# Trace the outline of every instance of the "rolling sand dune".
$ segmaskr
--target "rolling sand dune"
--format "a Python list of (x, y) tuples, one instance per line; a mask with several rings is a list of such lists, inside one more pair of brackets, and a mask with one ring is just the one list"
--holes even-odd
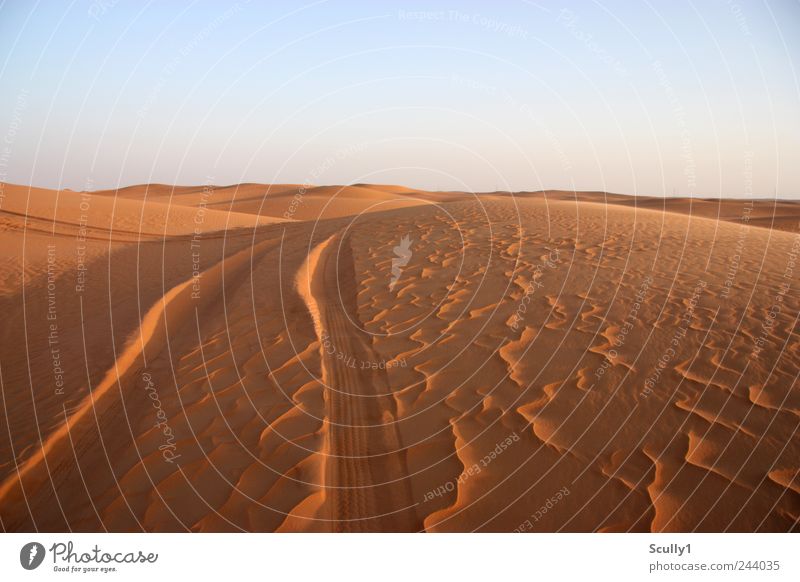
[(287, 184), (278, 185), (238, 184), (233, 186), (211, 187), (178, 187), (173, 191), (170, 187), (162, 185), (135, 186), (118, 190), (96, 192), (98, 196), (154, 201), (167, 204), (197, 207), (202, 204), (209, 208), (226, 212), (255, 214), (261, 217), (272, 217), (285, 220), (318, 220), (347, 216), (360, 213), (382, 211), (428, 203), (434, 196), (429, 193), (393, 186), (372, 186), (368, 185), (307, 187)]
[(5, 185), (0, 212), (0, 306), (4, 320), (0, 349), (3, 425), (0, 435), (0, 524), (8, 531), (793, 531), (800, 520), (800, 298), (796, 291), (800, 269), (800, 206), (795, 202), (637, 198), (601, 193), (543, 192), (482, 194), (431, 192), (381, 185), (323, 186), (241, 184), (227, 187), (140, 186), (89, 194)]

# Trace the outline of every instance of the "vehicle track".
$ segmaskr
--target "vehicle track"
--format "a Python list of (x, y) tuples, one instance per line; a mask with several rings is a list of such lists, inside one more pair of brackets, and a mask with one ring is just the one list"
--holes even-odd
[(417, 531), (423, 528), (417, 517), (407, 470), (406, 457), (396, 425), (396, 404), (390, 390), (385, 369), (373, 369), (369, 364), (382, 361), (372, 347), (371, 337), (361, 329), (357, 318), (356, 299), (357, 289), (352, 253), (348, 239), (335, 235), (316, 247), (307, 266), (310, 270), (309, 293), (304, 293), (321, 343), (322, 373), (325, 386), (328, 432), (325, 486), (332, 530), (346, 532), (385, 531)]

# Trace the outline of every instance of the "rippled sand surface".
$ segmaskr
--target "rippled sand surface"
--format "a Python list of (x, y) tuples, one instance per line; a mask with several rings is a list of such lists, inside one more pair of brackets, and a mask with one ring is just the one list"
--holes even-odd
[(15, 531), (796, 531), (800, 512), (800, 334), (798, 204), (789, 203), (633, 198), (601, 193), (444, 193), (374, 185), (311, 188), (248, 184), (228, 187), (144, 186), (91, 194), (7, 186), (0, 216), (0, 310), (3, 314), (0, 345), (3, 427), (0, 433), (0, 516), (4, 530)]

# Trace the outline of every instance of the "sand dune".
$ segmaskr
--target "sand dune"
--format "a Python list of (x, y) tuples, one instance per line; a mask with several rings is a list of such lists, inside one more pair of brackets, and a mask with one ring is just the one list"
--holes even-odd
[(241, 184), (224, 187), (139, 186), (90, 194), (6, 186), (0, 213), (0, 307), (4, 314), (0, 358), (4, 426), (0, 434), (0, 520), (6, 531), (796, 531), (800, 517), (800, 355), (798, 279), (799, 231), (797, 202), (636, 198), (604, 193), (541, 192), (484, 194), (432, 192), (382, 185), (323, 186)]
[(685, 214), (728, 222), (743, 223), (779, 230), (795, 232), (800, 221), (800, 201), (763, 199), (743, 200), (704, 198), (633, 196), (598, 191), (592, 192), (576, 192), (557, 190), (482, 193), (478, 195), (470, 192), (431, 192), (394, 185), (357, 184), (346, 186), (313, 186), (294, 184), (252, 184), (244, 183), (226, 186), (171, 186), (160, 184), (141, 185), (95, 192), (96, 196), (154, 201), (174, 205), (197, 207), (201, 204), (218, 210), (256, 214), (263, 217), (304, 220), (314, 220), (401, 208), (424, 203), (444, 203), (462, 200), (488, 199), (495, 197), (520, 200), (527, 199), (592, 202)]
[(285, 220), (318, 220), (348, 216), (361, 213), (382, 211), (428, 203), (431, 197), (428, 193), (392, 186), (355, 185), (351, 186), (306, 186), (291, 184), (265, 185), (259, 184), (238, 184), (229, 186), (199, 188), (195, 187), (179, 187), (174, 190), (162, 185), (146, 185), (95, 193), (101, 197), (156, 201), (167, 204), (195, 207), (204, 204), (210, 208), (227, 212), (256, 214), (261, 217), (272, 217)]

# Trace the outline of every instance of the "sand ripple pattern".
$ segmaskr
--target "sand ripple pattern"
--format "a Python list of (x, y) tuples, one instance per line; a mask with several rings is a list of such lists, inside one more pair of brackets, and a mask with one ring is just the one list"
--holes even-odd
[(592, 193), (546, 192), (473, 196), (370, 185), (301, 189), (296, 185), (248, 185), (216, 189), (155, 186), (89, 195), (7, 187), (0, 227), (4, 263), (0, 271), (2, 427), (0, 434), (0, 525), (8, 531), (797, 531), (800, 518), (800, 340), (799, 241), (796, 204), (757, 206), (748, 225), (737, 221), (738, 203), (691, 205)]

